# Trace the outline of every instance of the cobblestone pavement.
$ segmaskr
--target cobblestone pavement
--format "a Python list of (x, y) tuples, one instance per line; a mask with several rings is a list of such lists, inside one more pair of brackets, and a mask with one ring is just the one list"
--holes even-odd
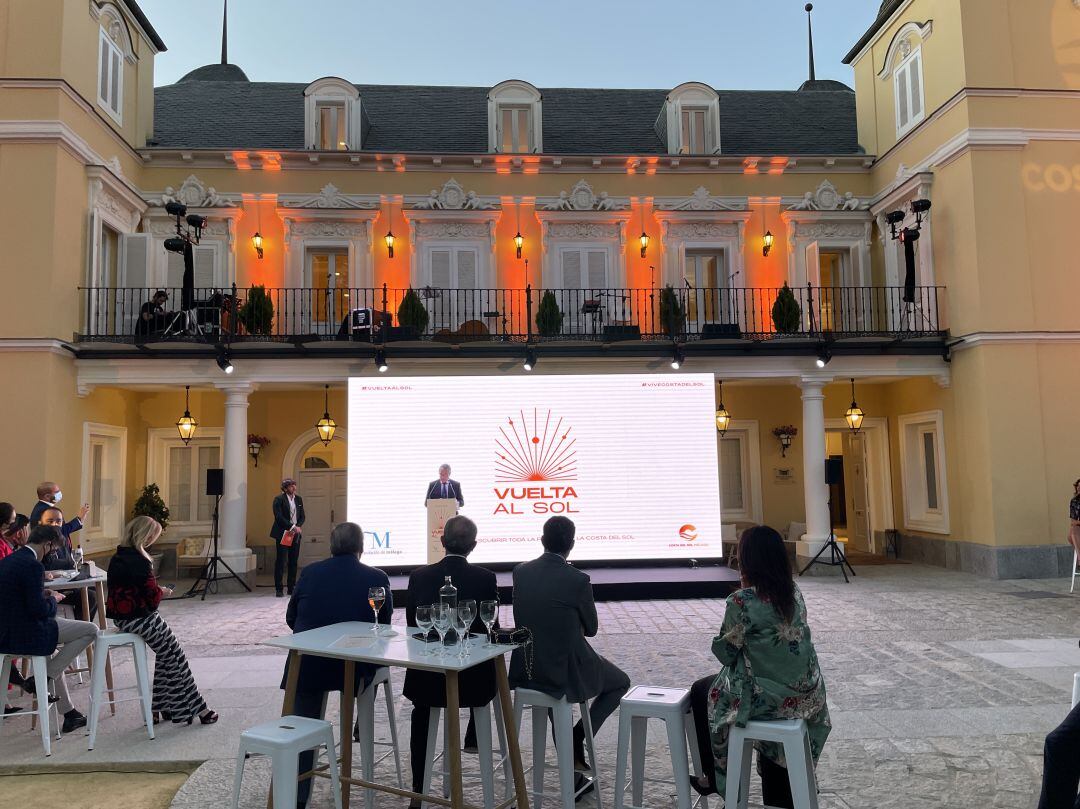
[[(918, 809), (922, 807), (1033, 807), (1041, 773), (1042, 739), (1068, 712), (1073, 672), (1080, 670), (1080, 596), (1070, 598), (1066, 581), (992, 581), (917, 565), (862, 566), (850, 585), (839, 579), (813, 577), (800, 580), (826, 681), (834, 727), (817, 771), (825, 809)], [(260, 592), (255, 596), (216, 596), (206, 601), (170, 601), (162, 610), (191, 659), (193, 670), (211, 705), (222, 713), (222, 721), (212, 728), (160, 726), (157, 741), (148, 744), (131, 705), (121, 705), (116, 719), (102, 721), (97, 748), (88, 754), (82, 737), (64, 737), (50, 763), (185, 760), (207, 761), (177, 795), (174, 809), (221, 807), (231, 790), (237, 736), (243, 728), (279, 713), (282, 655), (258, 642), (283, 633), (285, 601)], [(723, 600), (607, 602), (598, 606), (601, 630), (594, 645), (640, 684), (684, 685), (717, 669), (708, 647), (722, 620)], [(24, 725), (0, 735), (0, 757), (7, 763), (40, 763), (40, 744)], [(610, 802), (617, 724), (613, 718), (598, 736), (604, 802)], [(265, 807), (266, 767), (253, 761), (245, 780), (243, 807)], [(660, 729), (650, 734), (649, 765), (651, 776), (671, 771)], [(400, 697), (401, 675), (395, 672), (397, 721), (403, 742), (407, 739), (409, 704)], [(648, 785), (646, 806), (673, 806), (669, 787)], [(403, 800), (379, 796), (379, 807), (404, 806)], [(117, 664), (118, 680), (130, 678), (130, 664)], [(385, 718), (379, 709), (377, 735), (386, 736)], [(325, 787), (319, 784), (314, 805), (324, 805)], [(85, 688), (75, 688), (76, 703), (85, 698)], [(529, 733), (521, 734), (527, 751)]]

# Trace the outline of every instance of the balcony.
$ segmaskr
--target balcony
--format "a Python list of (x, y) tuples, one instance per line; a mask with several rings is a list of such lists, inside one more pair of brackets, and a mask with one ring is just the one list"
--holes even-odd
[(788, 322), (778, 329), (773, 312), (780, 288), (681, 288), (666, 293), (654, 288), (554, 289), (416, 289), (410, 304), (428, 317), (400, 318), (409, 290), (384, 287), (347, 289), (267, 288), (261, 306), (250, 289), (194, 289), (190, 309), (181, 312), (182, 289), (167, 289), (166, 311), (138, 329), (140, 314), (156, 290), (152, 288), (81, 288), (84, 328), (75, 338), (81, 344), (107, 343), (137, 346), (143, 352), (170, 344), (205, 343), (241, 348), (241, 344), (265, 343), (297, 346), (318, 343), (393, 343), (426, 344), (576, 343), (584, 345), (663, 342), (700, 343), (701, 350), (764, 350), (770, 353), (800, 353), (822, 343), (892, 350), (899, 348), (912, 353), (940, 353), (947, 333), (942, 318), (943, 287), (915, 287), (906, 297), (904, 287), (810, 287), (792, 290), (796, 307), (789, 306)]

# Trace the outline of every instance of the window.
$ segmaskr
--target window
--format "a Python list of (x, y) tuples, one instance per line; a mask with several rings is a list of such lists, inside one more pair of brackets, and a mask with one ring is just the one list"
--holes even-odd
[(181, 443), (168, 447), (166, 473), (168, 483), (164, 498), (174, 522), (209, 522), (212, 517), (215, 498), (204, 494), (205, 490), (206, 470), (220, 467), (220, 447), (217, 441), (200, 441), (196, 439), (186, 446)]
[(921, 57), (921, 49), (915, 49), (903, 57), (894, 74), (894, 89), (896, 104), (897, 137), (901, 136), (910, 130), (924, 118), (924, 108)]
[(305, 287), (313, 290), (313, 304), (312, 319), (316, 322), (340, 323), (346, 315), (350, 308), (348, 252), (343, 249), (319, 248), (309, 250), (307, 255)]
[(112, 40), (106, 30), (102, 27), (99, 38), (99, 53), (98, 102), (110, 116), (120, 123), (122, 119), (123, 72), (124, 56), (120, 49)]
[(730, 309), (730, 297), (727, 302), (729, 306), (722, 306), (720, 289), (728, 287), (723, 252), (714, 250), (687, 250), (684, 277), (692, 289), (686, 290), (687, 298), (687, 316), (690, 322), (696, 324), (727, 322), (724, 316), (732, 314), (724, 309)]
[(901, 459), (904, 490), (905, 527), (935, 533), (949, 534), (948, 496), (945, 475), (942, 416), (941, 410), (928, 413), (900, 416)]
[(83, 456), (81, 490), (81, 499), (90, 504), (90, 510), (84, 522), (84, 531), (80, 539), (88, 551), (104, 550), (117, 544), (124, 524), (125, 510), (123, 495), (125, 488), (126, 428), (85, 422), (83, 434)]
[(689, 154), (703, 154), (707, 152), (707, 118), (708, 110), (703, 107), (683, 107), (681, 111), (681, 130), (680, 153)]
[(723, 438), (717, 434), (721, 511), (723, 522), (748, 521), (760, 522), (762, 518), (760, 460), (757, 421), (732, 421)]
[(348, 150), (346, 104), (342, 103), (317, 103), (316, 135), (317, 148), (321, 150)]
[[(213, 289), (224, 285), (220, 281), (217, 269), (217, 250), (214, 245), (204, 244), (193, 247), (194, 286), (197, 299), (204, 299), (209, 297)], [(169, 252), (167, 258), (166, 288), (179, 291), (183, 287), (184, 264), (184, 257), (180, 254)]]
[(561, 287), (566, 289), (589, 290), (602, 290), (608, 287), (607, 273), (608, 261), (608, 250), (603, 248), (565, 248), (560, 251)]
[(509, 153), (529, 153), (533, 152), (531, 110), (528, 106), (502, 105), (499, 108), (499, 136), (500, 152)]
[(443, 328), (456, 329), (466, 320), (479, 320), (486, 308), (480, 299), (479, 254), (477, 249), (470, 247), (452, 247), (432, 246), (426, 252), (425, 285), (431, 287), (432, 295), (426, 302), (431, 318), (432, 328)]

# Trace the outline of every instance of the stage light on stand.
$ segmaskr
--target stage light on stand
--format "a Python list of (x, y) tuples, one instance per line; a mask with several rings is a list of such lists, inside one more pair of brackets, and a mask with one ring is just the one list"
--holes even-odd
[(336, 422), (330, 417), (328, 409), (328, 393), (329, 385), (324, 385), (324, 416), (317, 422), (316, 427), (319, 438), (325, 446), (329, 445), (333, 439), (336, 429)]
[(865, 415), (861, 408), (857, 404), (855, 397), (854, 379), (851, 377), (852, 399), (851, 404), (845, 414), (845, 420), (854, 435), (860, 431)]
[(677, 371), (685, 360), (685, 356), (681, 348), (676, 344), (673, 350), (673, 354), (671, 362), (671, 368)]
[(817, 357), (815, 364), (817, 368), (824, 368), (831, 360), (832, 356), (831, 352), (828, 348), (823, 346), (818, 350)]
[(186, 241), (180, 237), (171, 237), (164, 240), (164, 249), (168, 252), (183, 254), (185, 249)]
[(531, 371), (535, 367), (537, 360), (536, 355), (533, 349), (530, 347), (526, 349), (526, 354), (523, 363), (523, 367), (525, 371)]
[(722, 389), (723, 380), (718, 380), (718, 406), (715, 415), (715, 420), (717, 431), (722, 438), (730, 426), (731, 416), (723, 404)]
[(263, 239), (260, 232), (256, 231), (252, 238), (252, 242), (257, 254), (258, 259), (262, 260), (264, 256)]
[(197, 421), (191, 416), (189, 408), (189, 394), (190, 386), (185, 386), (185, 410), (183, 416), (177, 421), (176, 425), (180, 438), (186, 446), (194, 437), (196, 433), (198, 425)]
[(377, 349), (375, 356), (375, 365), (380, 373), (384, 373), (388, 371), (389, 367), (385, 351), (382, 349)]
[(231, 362), (228, 351), (221, 344), (216, 347), (216, 364), (225, 374), (232, 374), (234, 371), (234, 367)]
[(522, 252), (523, 244), (524, 239), (519, 230), (514, 237), (514, 241), (516, 252), (516, 258), (521, 260), (522, 256)]

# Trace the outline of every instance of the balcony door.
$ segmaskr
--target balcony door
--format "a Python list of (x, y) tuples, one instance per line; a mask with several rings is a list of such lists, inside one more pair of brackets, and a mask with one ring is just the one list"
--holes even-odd
[(455, 246), (433, 245), (426, 250), (424, 285), (419, 292), (430, 314), (429, 328), (435, 331), (442, 329), (456, 331), (467, 321), (482, 321), (485, 305), (482, 299), (480, 269), (480, 250), (473, 246)]
[(313, 330), (321, 334), (334, 332), (351, 308), (350, 302), (348, 253), (346, 248), (309, 248), (307, 256), (303, 295), (306, 299), (299, 302), (302, 308), (307, 309), (304, 319), (309, 321)]
[(859, 287), (859, 280), (855, 276), (851, 251), (843, 248), (828, 248), (814, 244), (807, 248), (808, 264), (812, 262), (818, 267), (818, 298), (815, 315), (819, 318), (818, 328), (823, 331), (846, 332), (858, 331), (869, 302), (860, 300), (860, 296), (866, 292)]
[(560, 249), (559, 254), (557, 285), (561, 291), (555, 292), (560, 308), (564, 314), (564, 327), (574, 334), (599, 334), (603, 332), (603, 326), (622, 322), (626, 316), (620, 311), (621, 299), (610, 290), (609, 252), (606, 247), (573, 246)]
[(729, 289), (724, 250), (709, 249), (705, 250), (687, 250), (684, 268), (684, 288), (686, 296), (686, 315), (690, 333), (700, 333), (702, 325), (737, 322), (737, 315)]

